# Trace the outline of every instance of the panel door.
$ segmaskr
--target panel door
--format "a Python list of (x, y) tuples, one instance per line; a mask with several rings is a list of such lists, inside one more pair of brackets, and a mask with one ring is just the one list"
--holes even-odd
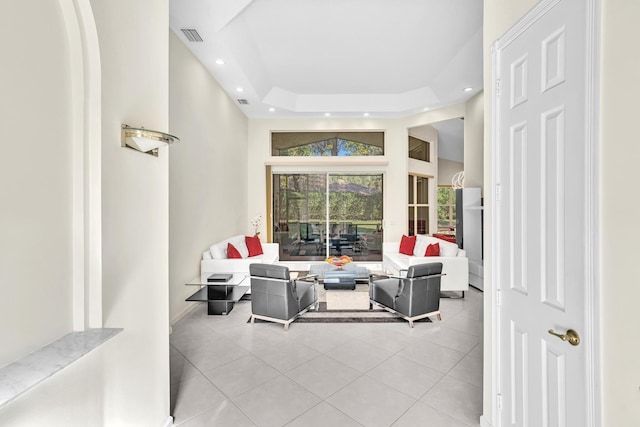
[(586, 138), (588, 126), (588, 99), (587, 10), (586, 1), (560, 0), (543, 2), (549, 6), (522, 31), (498, 42), (495, 57), (497, 80), (495, 101), (496, 127), (495, 154), (495, 203), (496, 287), (500, 299), (498, 310), (500, 426), (587, 426), (587, 363), (584, 343), (574, 346), (550, 334), (549, 329), (563, 335), (570, 329), (585, 334), (587, 249), (592, 230), (588, 229), (588, 147)]

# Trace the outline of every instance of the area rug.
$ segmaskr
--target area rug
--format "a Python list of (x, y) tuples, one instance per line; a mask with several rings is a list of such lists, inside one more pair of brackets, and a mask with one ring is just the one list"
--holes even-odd
[[(375, 307), (371, 310), (326, 310), (326, 302), (320, 302), (318, 310), (314, 311), (309, 311), (296, 319), (294, 323), (397, 323), (402, 322), (407, 323), (407, 321), (385, 310)], [(413, 323), (420, 323), (431, 322), (430, 318), (424, 318)], [(255, 323), (267, 322), (256, 319)], [(249, 318), (247, 322), (249, 323), (251, 319)]]

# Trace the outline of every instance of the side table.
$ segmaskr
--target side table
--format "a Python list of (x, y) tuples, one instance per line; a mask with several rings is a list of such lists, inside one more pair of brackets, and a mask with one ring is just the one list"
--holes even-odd
[(185, 300), (188, 301), (200, 301), (207, 302), (209, 315), (227, 315), (233, 308), (235, 303), (241, 299), (249, 290), (251, 286), (244, 284), (248, 275), (241, 273), (234, 273), (232, 278), (225, 282), (207, 282), (207, 277), (214, 273), (209, 272), (201, 275), (186, 283), (187, 286), (198, 286), (201, 288)]

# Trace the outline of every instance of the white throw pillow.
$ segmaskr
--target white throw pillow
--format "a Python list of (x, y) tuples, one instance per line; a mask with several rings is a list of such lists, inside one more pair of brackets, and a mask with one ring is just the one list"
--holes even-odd
[(456, 244), (439, 239), (438, 239), (433, 238), (439, 243), (440, 249), (440, 256), (443, 257), (457, 257), (458, 253), (458, 248), (457, 244)]
[(238, 235), (228, 239), (228, 242), (232, 244), (238, 251), (241, 254), (242, 258), (247, 258), (249, 254), (244, 235)]
[(413, 251), (414, 256), (424, 257), (426, 250), (428, 246), (431, 242), (429, 240), (430, 236), (418, 234), (417, 236), (416, 234), (416, 243), (414, 247), (414, 253)]
[(226, 240), (215, 244), (210, 247), (210, 252), (213, 259), (225, 259), (227, 258), (226, 251), (227, 246), (227, 242)]
[(208, 260), (212, 259), (211, 253), (210, 250), (207, 250), (203, 252), (203, 260)]

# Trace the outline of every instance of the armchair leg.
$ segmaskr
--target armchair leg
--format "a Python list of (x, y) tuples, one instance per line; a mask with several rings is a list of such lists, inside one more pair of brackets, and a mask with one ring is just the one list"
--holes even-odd
[(253, 314), (251, 315), (251, 319), (250, 323), (253, 324), (254, 324), (254, 322), (255, 318)]
[(440, 313), (437, 314), (438, 320), (442, 321), (442, 317)]

